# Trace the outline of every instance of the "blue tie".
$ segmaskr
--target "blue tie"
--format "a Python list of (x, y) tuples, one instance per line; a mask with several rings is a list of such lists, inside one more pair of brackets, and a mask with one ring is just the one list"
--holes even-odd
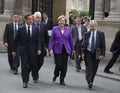
[(91, 46), (91, 52), (94, 53), (95, 51), (95, 41), (94, 36), (94, 32), (92, 33)]
[(38, 22), (37, 27), (37, 31), (40, 32), (40, 24)]

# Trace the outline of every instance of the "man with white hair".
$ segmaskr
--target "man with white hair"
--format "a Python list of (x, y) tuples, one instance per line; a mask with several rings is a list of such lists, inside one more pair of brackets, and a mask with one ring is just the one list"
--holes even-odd
[(105, 45), (105, 39), (104, 32), (101, 31), (97, 29), (97, 24), (96, 20), (91, 20), (90, 23), (90, 31), (85, 33), (84, 39), (83, 40), (82, 53), (82, 57), (85, 61), (86, 71), (86, 78), (88, 85), (89, 89), (92, 89), (93, 82), (97, 71), (100, 60), (105, 56), (105, 48), (106, 50)]
[[(34, 15), (34, 23), (33, 23), (36, 27), (36, 28), (39, 33), (39, 37), (41, 37), (41, 53), (42, 54), (38, 55), (37, 60), (38, 68), (37, 69), (37, 74), (38, 72), (37, 80), (39, 77), (39, 71), (41, 68), (44, 62), (44, 57), (46, 54), (47, 43), (48, 39), (47, 28), (46, 24), (41, 23), (42, 15), (41, 17), (41, 12), (37, 11), (39, 12), (35, 12)], [(34, 81), (37, 82), (37, 81), (38, 80)]]

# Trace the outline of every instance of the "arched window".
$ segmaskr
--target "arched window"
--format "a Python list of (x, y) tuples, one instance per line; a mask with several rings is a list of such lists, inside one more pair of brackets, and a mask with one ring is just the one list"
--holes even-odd
[(4, 12), (4, 0), (0, 0), (0, 14), (3, 14)]

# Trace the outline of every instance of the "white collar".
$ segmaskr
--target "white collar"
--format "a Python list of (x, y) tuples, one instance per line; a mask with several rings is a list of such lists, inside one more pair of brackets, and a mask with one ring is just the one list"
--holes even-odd
[(27, 28), (29, 25), (31, 29), (32, 25), (25, 24)]

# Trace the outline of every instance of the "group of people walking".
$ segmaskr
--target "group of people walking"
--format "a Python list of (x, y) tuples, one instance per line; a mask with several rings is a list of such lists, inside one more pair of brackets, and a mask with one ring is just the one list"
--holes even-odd
[(54, 72), (53, 81), (54, 83), (59, 75), (60, 77), (60, 84), (62, 85), (66, 85), (65, 80), (65, 78), (67, 71), (68, 58), (71, 53), (71, 55), (75, 54), (76, 70), (78, 73), (81, 69), (81, 68), (80, 64), (83, 59), (85, 61), (86, 71), (85, 70), (86, 75), (86, 79), (88, 84), (89, 89), (92, 89), (93, 83), (98, 67), (100, 61), (104, 56), (105, 58), (105, 49), (106, 51), (105, 44), (105, 37), (104, 32), (101, 31), (97, 29), (97, 24), (96, 20), (90, 20), (89, 23), (89, 30), (85, 27), (87, 26), (81, 24), (81, 18), (76, 18), (76, 24), (73, 26), (69, 27), (66, 23), (66, 17), (63, 15), (59, 16), (57, 20), (57, 25), (53, 26), (53, 22), (49, 18), (49, 23), (48, 21), (48, 17), (46, 13), (43, 13), (44, 19), (42, 22), (42, 17), (41, 12), (35, 12), (34, 15), (30, 14), (25, 15), (24, 19), (25, 19), (24, 23), (20, 23), (19, 20), (19, 15), (14, 13), (13, 17), (13, 21), (10, 23), (6, 24), (5, 30), (3, 38), (3, 42), (8, 51), (8, 60), (10, 67), (10, 68), (16, 75), (18, 72), (18, 68), (20, 64), (20, 59), (18, 58), (21, 58), (21, 74), (23, 82), (23, 88), (27, 88), (28, 87), (29, 77), (30, 72), (33, 78), (33, 82), (36, 83), (39, 78), (39, 71), (41, 68), (44, 62), (44, 58), (46, 54), (46, 49), (48, 49), (50, 55), (54, 54), (55, 67)]

